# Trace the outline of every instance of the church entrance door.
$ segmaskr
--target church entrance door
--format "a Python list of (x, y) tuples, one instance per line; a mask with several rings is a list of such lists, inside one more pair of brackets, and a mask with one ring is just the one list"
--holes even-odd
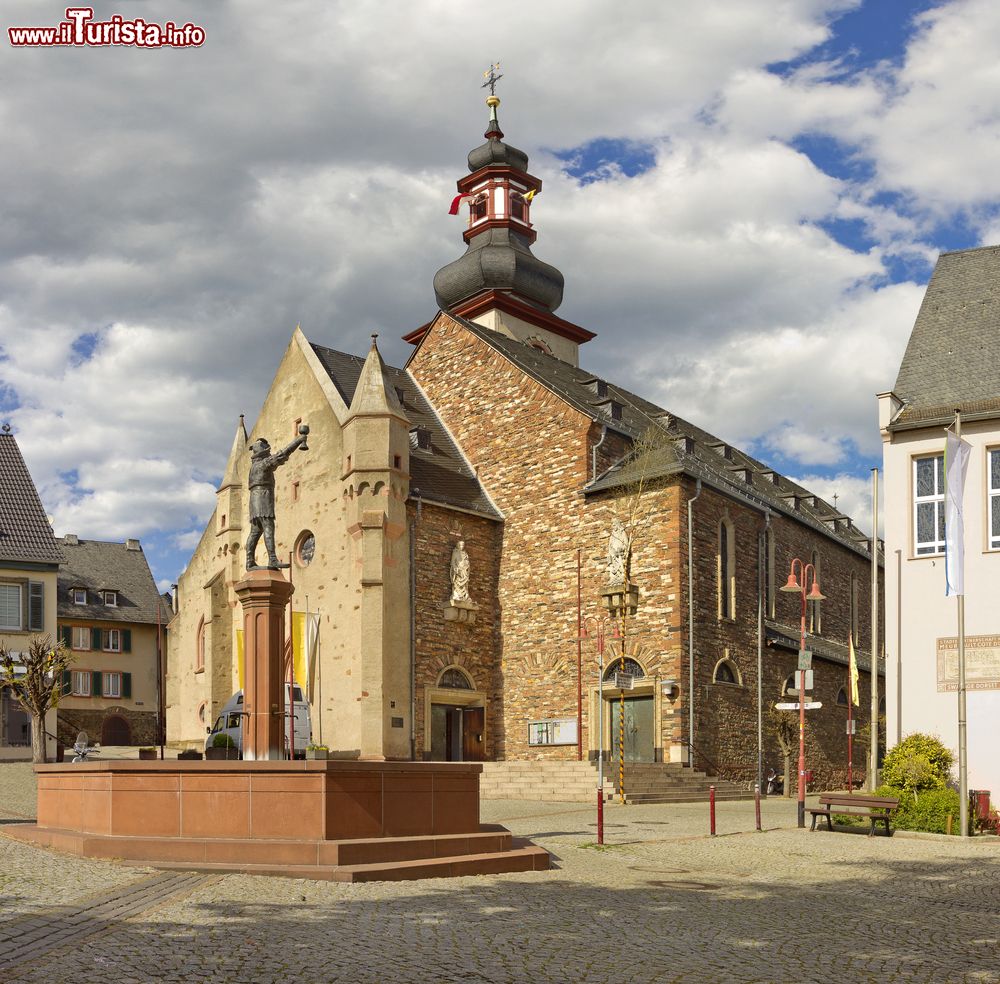
[(458, 707), (436, 704), (431, 705), (431, 759), (437, 761), (483, 761), (485, 712), (484, 707)]
[[(629, 763), (650, 762), (655, 761), (654, 748), (654, 698), (651, 696), (630, 697), (624, 700), (624, 761)], [(611, 702), (611, 759), (613, 763), (618, 761), (621, 735), (621, 702), (616, 699)]]

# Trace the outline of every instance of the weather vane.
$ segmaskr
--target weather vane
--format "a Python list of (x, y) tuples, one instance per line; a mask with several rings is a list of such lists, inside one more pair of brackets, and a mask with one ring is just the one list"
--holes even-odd
[(481, 87), (490, 87), (490, 95), (495, 95), (495, 84), (503, 77), (502, 74), (498, 74), (500, 67), (500, 61), (490, 65), (488, 72), (484, 72), (483, 75), (486, 80)]

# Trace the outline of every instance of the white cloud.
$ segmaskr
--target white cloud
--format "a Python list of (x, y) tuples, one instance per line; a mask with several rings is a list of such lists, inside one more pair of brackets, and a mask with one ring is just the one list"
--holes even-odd
[[(470, 25), (446, 0), (213, 4), (152, 0), (142, 6), (147, 20), (193, 21), (207, 28), (206, 46), (185, 52), (24, 50), (0, 64), (2, 220), (0, 235), (0, 399), (13, 392), (20, 406), (8, 414), (59, 530), (111, 538), (162, 532), (170, 548), (188, 551), (209, 510), (240, 411), (253, 418), (296, 322), (317, 342), (359, 352), (375, 330), (390, 362), (406, 359), (399, 336), (433, 316), (432, 273), (461, 252), (461, 222), (444, 214), (469, 148), (480, 142), (486, 114), (477, 78), (490, 57), (503, 56), (501, 124), (546, 184), (532, 211), (540, 237), (534, 252), (566, 273), (564, 316), (600, 333), (582, 352), (584, 362), (734, 442), (782, 454), (805, 466), (838, 464), (855, 449), (877, 453), (873, 393), (890, 385), (922, 292), (918, 284), (887, 285), (886, 258), (926, 259), (933, 253), (922, 212), (985, 202), (994, 183), (995, 13), (983, 3), (963, 0), (932, 10), (901, 69), (852, 74), (836, 63), (812, 63), (779, 80), (765, 66), (805, 55), (836, 29), (835, 17), (859, 0), (707, 0), (698, 4), (620, 2), (613, 18), (602, 0), (538, 4), (515, 0), (489, 26), (490, 51), (469, 51)], [(610, 167), (604, 180), (580, 187), (551, 152), (617, 137), (650, 146), (654, 167), (632, 179)], [(876, 180), (860, 186), (827, 175), (787, 142), (807, 130), (828, 134), (875, 156)], [(851, 250), (824, 230), (830, 219), (861, 220), (875, 246)], [(8, 24), (37, 24), (37, 4), (9, 2), (4, 10)], [(901, 209), (877, 196), (888, 186), (914, 195), (914, 208)], [(95, 335), (96, 348), (82, 360), (72, 349), (81, 335)], [(960, 18), (981, 14), (975, 38), (969, 38)], [(976, 88), (951, 76), (968, 61)]]
[[(832, 477), (816, 474), (808, 474), (792, 479), (797, 483), (807, 488), (831, 504), (835, 503), (840, 512), (850, 517), (861, 531), (870, 537), (872, 525), (872, 479), (848, 473), (841, 473)], [(879, 537), (884, 536), (883, 509), (882, 511), (883, 498), (882, 489), (880, 484), (879, 495)]]

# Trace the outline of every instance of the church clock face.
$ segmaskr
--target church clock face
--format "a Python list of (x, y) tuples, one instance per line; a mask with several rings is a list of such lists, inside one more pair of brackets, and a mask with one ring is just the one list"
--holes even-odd
[(297, 550), (297, 558), (302, 566), (309, 566), (314, 558), (316, 546), (315, 536), (311, 532), (307, 532), (300, 535)]

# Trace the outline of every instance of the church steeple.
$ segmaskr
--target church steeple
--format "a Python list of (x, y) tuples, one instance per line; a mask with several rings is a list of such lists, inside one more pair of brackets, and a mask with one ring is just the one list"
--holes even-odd
[[(490, 67), (486, 84), (491, 90), (486, 102), (490, 112), (484, 143), (468, 154), (469, 174), (457, 181), (459, 198), (468, 209), (468, 224), (462, 235), (468, 248), (461, 257), (438, 270), (433, 281), (436, 300), (441, 310), (468, 318), (576, 364), (578, 344), (593, 338), (593, 334), (554, 315), (563, 298), (564, 277), (557, 268), (535, 257), (530, 248), (538, 237), (530, 216), (534, 201), (542, 189), (542, 181), (528, 172), (528, 154), (504, 142), (497, 111), (501, 101), (495, 93), (498, 64)], [(422, 335), (420, 329), (406, 338), (416, 342)]]

